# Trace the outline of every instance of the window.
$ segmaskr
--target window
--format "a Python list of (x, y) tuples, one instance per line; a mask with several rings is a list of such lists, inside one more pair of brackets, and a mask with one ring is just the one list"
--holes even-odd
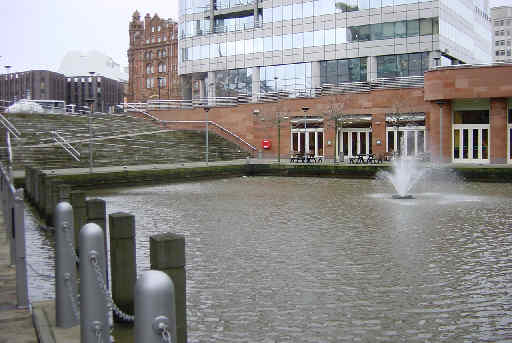
[(407, 22), (407, 37), (411, 37), (418, 36), (419, 34), (419, 20), (410, 20), (408, 21)]
[(302, 3), (294, 3), (293, 6), (293, 19), (302, 19), (303, 17), (303, 12)]
[[(272, 50), (272, 38), (271, 36), (269, 37), (264, 37), (264, 52), (271, 52)], [(229, 42), (228, 43), (229, 45)]]
[(301, 33), (297, 33), (293, 34), (293, 48), (295, 49), (302, 48), (304, 45), (304, 33), (300, 32)]
[(273, 8), (273, 15), (272, 22), (277, 22), (282, 21), (283, 17), (282, 16), (282, 7), (280, 6)]
[(432, 25), (432, 19), (430, 18), (422, 18), (424, 19), (420, 19), (420, 24), (419, 22), (420, 28), (420, 35), (424, 36), (425, 35), (431, 35), (433, 34)]
[(282, 49), (282, 37), (280, 36), (273, 36), (273, 50), (276, 51), (281, 51)]
[(151, 74), (152, 72), (152, 64), (147, 64), (146, 67), (146, 74)]
[(293, 17), (293, 10), (292, 5), (287, 5), (289, 6), (283, 6), (282, 8), (283, 20), (291, 20)]
[(287, 34), (289, 35), (285, 35), (282, 37), (283, 49), (283, 50), (290, 49), (292, 49), (293, 45), (293, 35), (291, 34)]

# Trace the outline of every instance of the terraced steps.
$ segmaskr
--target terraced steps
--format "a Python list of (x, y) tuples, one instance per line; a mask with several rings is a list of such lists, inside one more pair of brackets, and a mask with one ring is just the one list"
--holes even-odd
[[(10, 138), (13, 154), (13, 169), (22, 169), (26, 166), (51, 169), (89, 166), (89, 119), (92, 135), (93, 166), (105, 166), (190, 162), (205, 160), (206, 147), (204, 131), (181, 131), (164, 128), (146, 120), (125, 115), (93, 114), (90, 119), (83, 115), (59, 114), (8, 114), (4, 116), (22, 133), (20, 139)], [(209, 132), (208, 139), (209, 152), (208, 157), (209, 161), (219, 161), (245, 158), (249, 154), (235, 144), (212, 132)], [(80, 161), (74, 160), (71, 155), (55, 142), (53, 132), (57, 132), (80, 153)], [(5, 163), (8, 158), (7, 149), (6, 130), (0, 127), (0, 160)]]

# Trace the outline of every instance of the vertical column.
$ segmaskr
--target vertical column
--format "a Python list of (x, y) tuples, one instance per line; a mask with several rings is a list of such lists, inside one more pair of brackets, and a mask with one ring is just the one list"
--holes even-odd
[(201, 99), (205, 98), (206, 96), (206, 88), (205, 79), (199, 79), (199, 88), (200, 94), (199, 94)]
[(252, 102), (257, 102), (258, 100), (258, 93), (260, 93), (260, 67), (252, 67)]
[(129, 314), (134, 313), (134, 290), (136, 279), (136, 260), (135, 227), (135, 217), (129, 213), (119, 213), (109, 214), (110, 251), (112, 287), (112, 297), (115, 304), (124, 312)]
[(386, 113), (375, 113), (372, 117), (372, 139), (370, 143), (372, 146), (372, 151), (378, 159), (379, 158), (384, 159), (384, 155), (386, 151)]
[(207, 89), (207, 95), (209, 99), (208, 104), (210, 106), (215, 106), (215, 102), (214, 98), (216, 97), (216, 73), (213, 71), (209, 71), (207, 76), (208, 80)]
[(377, 57), (375, 56), (368, 56), (367, 59), (367, 81), (370, 82), (376, 79), (377, 79)]
[(157, 234), (150, 237), (150, 268), (161, 271), (170, 276), (174, 284), (175, 288), (176, 318), (176, 324), (178, 340), (179, 343), (187, 343), (186, 299), (186, 281), (185, 258), (185, 241), (184, 236), (171, 233)]
[(319, 61), (310, 62), (312, 63), (312, 88), (315, 89), (319, 88), (321, 87), (320, 68), (320, 63)]
[[(433, 161), (440, 163), (451, 162), (452, 136), (451, 102), (445, 100), (436, 101), (437, 106), (434, 105), (432, 114), (430, 117), (430, 126), (431, 140), (430, 149)], [(437, 107), (438, 113), (436, 110)]]
[(490, 144), (489, 158), (491, 163), (496, 164), (503, 164), (507, 163), (507, 143), (508, 145), (507, 136), (507, 99), (501, 98), (492, 98), (490, 102), (490, 130), (489, 134)]

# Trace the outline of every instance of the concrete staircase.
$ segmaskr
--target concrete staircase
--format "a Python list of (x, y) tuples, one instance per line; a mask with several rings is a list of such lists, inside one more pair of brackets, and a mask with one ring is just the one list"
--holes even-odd
[[(206, 147), (204, 130), (175, 130), (159, 126), (147, 120), (125, 115), (93, 114), (91, 118), (93, 162), (94, 167), (127, 165), (192, 162), (205, 160)], [(13, 154), (13, 166), (15, 170), (30, 166), (46, 169), (89, 167), (89, 118), (85, 115), (57, 114), (6, 114), (4, 115), (21, 133), (20, 139), (14, 139), (11, 135), (11, 143)], [(244, 158), (250, 154), (239, 146), (212, 132), (208, 132), (209, 161), (220, 161)], [(65, 149), (56, 143), (52, 132), (56, 132), (80, 153), (80, 161), (76, 161)], [(6, 164), (8, 158), (7, 149), (6, 130), (0, 127), (0, 160)]]

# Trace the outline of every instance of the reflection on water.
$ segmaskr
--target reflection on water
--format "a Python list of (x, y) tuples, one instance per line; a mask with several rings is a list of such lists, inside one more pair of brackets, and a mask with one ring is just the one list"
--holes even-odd
[[(493, 341), (510, 342), (512, 338), (512, 240), (511, 185), (470, 183), (451, 186), (444, 184), (421, 184), (414, 193), (417, 199), (401, 201), (389, 198), (394, 191), (387, 184), (365, 180), (260, 177), (232, 179), (106, 191), (93, 194), (106, 200), (108, 213), (123, 211), (135, 214), (137, 229), (137, 260), (139, 273), (149, 267), (149, 236), (158, 232), (170, 231), (185, 235), (187, 254), (187, 294), (189, 342), (338, 342), (342, 341), (433, 342)], [(37, 265), (38, 270), (52, 270), (52, 240), (36, 231), (30, 234), (29, 262)], [(33, 297), (46, 298), (53, 290), (47, 281), (41, 279), (31, 293)]]

